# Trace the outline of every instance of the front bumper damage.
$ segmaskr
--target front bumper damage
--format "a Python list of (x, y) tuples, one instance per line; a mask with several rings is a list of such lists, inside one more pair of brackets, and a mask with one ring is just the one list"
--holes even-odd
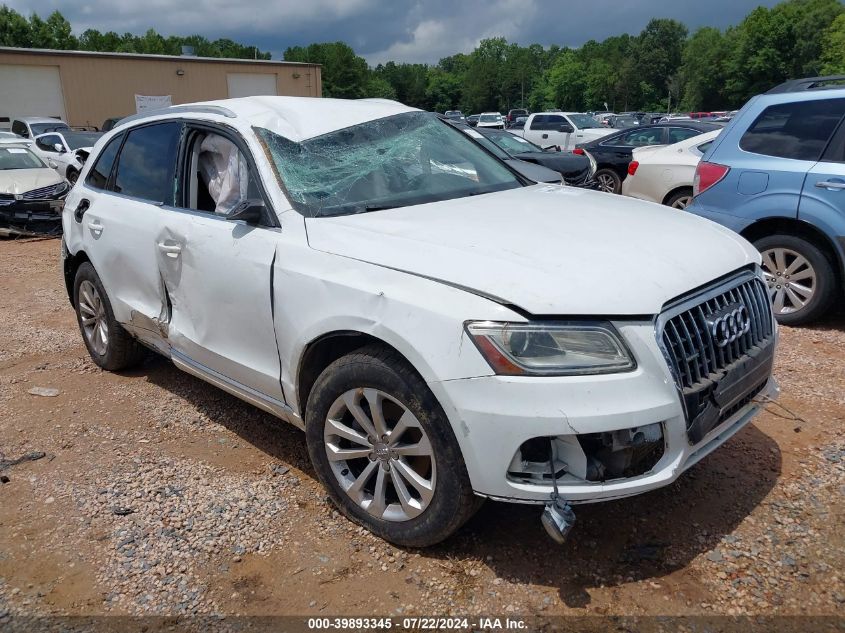
[(0, 199), (0, 235), (27, 236), (33, 236), (37, 235), (46, 236), (60, 235), (62, 231), (61, 221), (64, 204), (64, 197), (58, 199), (42, 200), (12, 200)]
[[(685, 410), (673, 378), (657, 344), (653, 322), (615, 323), (637, 359), (637, 370), (621, 374), (545, 378), (493, 376), (436, 383), (430, 385), (447, 409), (465, 458), (472, 485), (477, 494), (504, 501), (546, 505), (555, 494), (570, 504), (596, 502), (636, 495), (669, 484), (750, 422), (767, 398), (775, 398), (779, 389), (771, 376), (756, 395), (694, 443), (689, 439)], [(549, 453), (554, 453), (553, 465), (549, 463)]]

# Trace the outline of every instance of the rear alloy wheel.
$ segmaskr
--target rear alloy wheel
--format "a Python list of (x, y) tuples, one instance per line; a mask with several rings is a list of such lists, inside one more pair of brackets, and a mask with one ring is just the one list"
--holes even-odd
[(392, 350), (376, 345), (363, 348), (333, 362), (318, 377), (308, 397), (306, 409), (306, 437), (310, 457), (319, 478), (337, 507), (348, 517), (388, 541), (402, 546), (423, 547), (442, 541), (460, 527), (480, 506), (480, 498), (474, 495), (456, 438), (442, 408), (426, 384), (399, 354)]
[(800, 238), (786, 235), (772, 235), (758, 240), (753, 244), (762, 254), (762, 267), (772, 302), (775, 315), (779, 322), (788, 325), (797, 325), (807, 323), (821, 316), (834, 298), (835, 280), (831, 264), (822, 252), (812, 244)]
[(81, 333), (86, 346), (94, 362), (103, 369), (114, 371), (125, 369), (137, 364), (144, 358), (145, 350), (135, 339), (131, 337), (115, 319), (110, 302), (100, 279), (90, 262), (84, 262), (79, 267), (74, 278), (74, 304)]
[(598, 190), (609, 193), (619, 194), (621, 190), (621, 180), (618, 174), (609, 169), (603, 169), (595, 172), (594, 179), (598, 185)]
[(691, 204), (693, 196), (692, 195), (692, 190), (686, 189), (687, 190), (682, 190), (675, 193), (667, 199), (665, 203), (666, 205), (679, 210), (684, 210)]

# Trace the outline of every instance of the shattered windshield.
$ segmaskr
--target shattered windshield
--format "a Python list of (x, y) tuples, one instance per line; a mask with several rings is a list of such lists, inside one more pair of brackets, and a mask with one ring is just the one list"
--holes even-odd
[(345, 215), (427, 203), (522, 187), (521, 181), (503, 164), (489, 155), (459, 131), (429, 112), (409, 112), (356, 125), (297, 143), (264, 128), (254, 128), (275, 165), (280, 182), (295, 208), (308, 217)]

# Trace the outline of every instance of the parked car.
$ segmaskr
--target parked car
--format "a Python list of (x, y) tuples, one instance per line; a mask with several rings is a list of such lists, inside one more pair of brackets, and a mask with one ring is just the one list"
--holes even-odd
[(14, 144), (3, 143), (0, 147), (0, 234), (58, 233), (61, 229), (61, 210), (64, 199), (69, 189), (68, 184), (24, 143)]
[(627, 168), (628, 177), (622, 183), (622, 194), (683, 210), (691, 203), (693, 182), (697, 166), (704, 152), (722, 130), (713, 130), (670, 145), (639, 147), (633, 149), (633, 157)]
[(607, 126), (614, 129), (625, 129), (641, 125), (639, 118), (633, 115), (615, 115), (608, 118), (607, 122)]
[(500, 113), (494, 112), (489, 112), (480, 114), (476, 128), (491, 128), (504, 129), (504, 122)]
[(542, 147), (556, 146), (563, 150), (572, 150), (578, 144), (587, 142), (611, 134), (612, 130), (602, 126), (586, 114), (557, 112), (531, 113), (522, 129), (512, 128), (511, 132), (528, 140)]
[(508, 134), (500, 130), (493, 130), (488, 128), (474, 129), (465, 124), (453, 122), (454, 126), (462, 131), (493, 155), (519, 174), (532, 182), (554, 184), (565, 184), (561, 174), (556, 171), (533, 162), (524, 161), (510, 155), (490, 140), (489, 135), (493, 133)]
[(105, 120), (101, 128), (101, 132), (106, 132), (110, 131), (122, 120), (127, 117), (112, 117)]
[(444, 112), (444, 115), (446, 118), (458, 120), (462, 122), (466, 122), (466, 118), (460, 110), (452, 110)]
[(512, 125), (508, 126), (508, 130), (509, 129), (523, 130), (526, 122), (528, 118), (527, 116), (518, 116)]
[(729, 227), (754, 243), (763, 254), (763, 264), (777, 317), (783, 323), (794, 325), (807, 323), (823, 315), (837, 298), (841, 299), (845, 272), (845, 123), (845, 86), (828, 87), (843, 77), (796, 79), (750, 100), (730, 122), (699, 164), (694, 189), (694, 202), (687, 210)]
[(624, 130), (587, 143), (580, 144), (574, 151), (578, 153), (585, 152), (594, 157), (597, 167), (595, 178), (601, 191), (620, 194), (632, 156), (632, 150), (637, 147), (673, 144), (709, 131), (721, 129), (721, 126), (715, 124), (686, 121), (682, 123), (670, 124), (644, 125), (632, 130)]
[(49, 131), (56, 131), (70, 128), (66, 123), (57, 118), (35, 117), (18, 117), (13, 120), (10, 128), (12, 132), (23, 138), (32, 139), (39, 135)]
[(530, 113), (527, 109), (521, 108), (516, 109), (511, 109), (507, 112), (505, 123), (506, 127), (512, 127), (516, 122), (518, 117), (528, 117)]
[(640, 125), (649, 125), (658, 123), (665, 115), (665, 113), (658, 113), (651, 112), (645, 113), (640, 117)]
[(17, 145), (24, 144), (28, 146), (32, 144), (30, 140), (24, 139), (18, 135), (13, 133), (9, 131), (0, 131), (0, 144), (13, 144)]
[(95, 143), (103, 134), (98, 132), (80, 132), (64, 130), (66, 131), (52, 132), (35, 137), (33, 151), (73, 185), (76, 181), (82, 166), (89, 155)]
[[(595, 182), (593, 178), (596, 168), (595, 162), (588, 156), (553, 150), (545, 150), (521, 137), (516, 136), (504, 130), (486, 129), (478, 129), (477, 133), (484, 139), (478, 139), (486, 148), (491, 144), (506, 155), (504, 159), (516, 160), (522, 163), (534, 164), (553, 171), (557, 176), (557, 183), (563, 178), (563, 183), (571, 186), (591, 188), (595, 188)], [(542, 180), (531, 178), (539, 182), (555, 182), (552, 180)], [(530, 174), (524, 174), (530, 178)]]
[(466, 118), (466, 122), (469, 126), (474, 127), (476, 126), (480, 117), (480, 115), (479, 114), (475, 114), (467, 117)]
[(96, 364), (108, 370), (123, 370), (142, 360), (144, 345), (170, 358), (178, 367), (303, 428), (315, 473), (341, 513), (400, 546), (426, 546), (448, 537), (474, 513), (483, 497), (545, 505), (543, 526), (561, 542), (575, 519), (571, 505), (630, 496), (669, 484), (746, 425), (761, 407), (756, 397), (776, 393), (771, 374), (776, 335), (756, 249), (721, 226), (653, 204), (566, 187), (531, 184), (439, 117), (395, 103), (288, 97), (250, 97), (174, 107), (172, 111), (130, 118), (99, 142), (69, 195), (64, 213), (63, 270), (84, 343)]
[(608, 126), (609, 120), (617, 114), (613, 112), (600, 112), (593, 115), (593, 117), (599, 124), (604, 126)]

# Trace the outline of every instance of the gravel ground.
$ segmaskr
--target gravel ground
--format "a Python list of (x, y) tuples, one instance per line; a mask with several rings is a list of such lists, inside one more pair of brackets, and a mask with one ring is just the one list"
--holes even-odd
[[(577, 508), (578, 522), (569, 543), (556, 548), (543, 533), (536, 508), (489, 503), (454, 539), (426, 551), (392, 547), (346, 521), (332, 508), (310, 469), (302, 433), (155, 358), (134, 372), (102, 373), (87, 357), (58, 274), (58, 241), (0, 241), (0, 323), (0, 459), (15, 459), (37, 450), (45, 456), (3, 468), (0, 489), (0, 618), (18, 615), (252, 614), (349, 615), (447, 614), (770, 615), (838, 615), (845, 607), (845, 551), (842, 532), (845, 479), (845, 319), (841, 312), (814, 328), (782, 330), (775, 372), (784, 392), (755, 422), (670, 486), (635, 498)], [(55, 396), (33, 395), (34, 387), (58, 390)]]

